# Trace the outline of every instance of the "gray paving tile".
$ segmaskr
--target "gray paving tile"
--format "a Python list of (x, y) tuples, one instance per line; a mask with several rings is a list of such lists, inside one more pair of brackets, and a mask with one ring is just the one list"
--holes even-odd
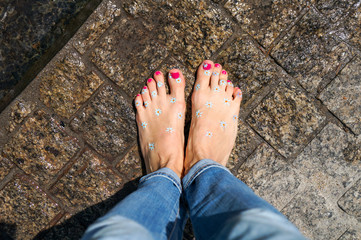
[(0, 181), (8, 174), (13, 166), (13, 165), (7, 158), (3, 157), (0, 156)]
[(346, 14), (355, 3), (359, 2), (359, 0), (316, 0), (316, 6), (317, 8), (320, 12), (328, 17), (334, 22), (338, 21), (342, 16)]
[(140, 177), (143, 175), (142, 168), (142, 164), (140, 154), (139, 156), (140, 151), (138, 147), (139, 146), (135, 146), (121, 159), (119, 161), (116, 165), (116, 167), (121, 173), (125, 175), (131, 180), (135, 180), (135, 179)]
[(338, 204), (341, 208), (342, 209), (347, 213), (354, 216), (361, 217), (361, 179), (359, 179), (343, 196), (339, 199)]

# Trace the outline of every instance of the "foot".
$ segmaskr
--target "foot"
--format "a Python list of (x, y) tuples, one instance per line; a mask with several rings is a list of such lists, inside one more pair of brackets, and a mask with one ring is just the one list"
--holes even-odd
[(234, 145), (237, 133), (238, 117), (242, 96), (242, 91), (238, 88), (234, 88), (232, 83), (227, 79), (228, 75), (226, 71), (222, 69), (221, 64), (215, 64), (211, 61), (207, 60), (199, 67), (197, 74), (197, 78), (192, 96), (192, 118), (188, 141), (186, 150), (185, 165), (185, 175), (194, 164), (203, 159), (211, 159), (225, 166), (226, 166), (228, 159)]
[(136, 119), (139, 134), (141, 151), (143, 155), (148, 174), (161, 168), (166, 167), (170, 168), (180, 177), (183, 169), (184, 151), (184, 129), (185, 107), (185, 99), (184, 95), (185, 81), (181, 71), (177, 69), (172, 69), (168, 76), (168, 80), (170, 88), (170, 94), (167, 94), (166, 91), (163, 73), (159, 71), (155, 72), (154, 77), (147, 80), (147, 85), (143, 87), (141, 94), (138, 94), (135, 99), (136, 112)]

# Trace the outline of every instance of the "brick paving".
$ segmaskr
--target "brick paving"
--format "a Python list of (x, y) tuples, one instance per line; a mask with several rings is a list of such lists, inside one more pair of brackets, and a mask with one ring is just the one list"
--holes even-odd
[[(361, 239), (361, 10), (361, 0), (343, 0), (253, 1), (227, 0), (223, 1), (195, 0), (178, 1), (104, 0), (73, 37), (32, 82), (0, 115), (0, 229), (15, 239), (78, 239), (89, 224), (136, 188), (138, 180), (145, 172), (138, 148), (134, 109), (132, 99), (155, 70), (167, 71), (174, 67), (181, 68), (187, 78), (186, 95), (189, 104), (196, 66), (204, 59), (211, 59), (223, 65), (230, 74), (230, 79), (245, 92), (240, 115), (238, 135), (228, 166), (233, 173), (287, 216), (309, 239)], [(191, 227), (187, 226), (184, 239), (192, 239)], [(190, 119), (188, 106), (187, 123)]]

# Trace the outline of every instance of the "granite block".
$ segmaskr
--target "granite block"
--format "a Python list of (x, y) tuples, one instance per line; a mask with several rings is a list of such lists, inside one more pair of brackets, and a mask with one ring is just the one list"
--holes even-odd
[(331, 19), (331, 21), (336, 22), (349, 11), (352, 6), (358, 2), (360, 1), (358, 0), (316, 0), (316, 7), (321, 13), (325, 15)]
[(320, 127), (325, 118), (316, 107), (313, 101), (306, 96), (298, 87), (292, 86), (281, 82), (279, 86), (264, 99), (253, 111), (247, 119), (247, 122), (267, 141), (283, 155), (286, 157), (290, 156), (301, 149), (308, 143), (308, 138), (312, 135), (314, 131)]
[(304, 175), (309, 179), (318, 191), (326, 196), (336, 198), (350, 182), (354, 180), (355, 175), (360, 167), (360, 162), (356, 159), (349, 159), (348, 151), (355, 150), (354, 146), (357, 140), (350, 134), (345, 132), (333, 123), (329, 123), (311, 142), (295, 160), (293, 164)]
[(22, 100), (17, 100), (13, 105), (11, 108), (10, 112), (9, 125), (7, 126), (7, 130), (10, 132), (14, 131), (17, 126), (22, 123), (25, 118), (34, 110), (35, 106), (35, 104), (34, 103)]
[(270, 147), (264, 143), (262, 143), (257, 148), (255, 152), (239, 167), (237, 178), (239, 178), (255, 191), (255, 193), (259, 195), (278, 209), (282, 209), (296, 194), (300, 183), (300, 179), (297, 173)]
[(8, 174), (13, 166), (13, 165), (7, 158), (3, 157), (0, 156), (0, 181)]
[(58, 172), (74, 155), (80, 148), (76, 139), (68, 135), (55, 119), (41, 110), (34, 112), (34, 115), (27, 119), (16, 134), (13, 137), (5, 146), (3, 150), (6, 157), (14, 163), (26, 173), (32, 176), (36, 180), (45, 184), (53, 178)]
[(156, 36), (158, 41), (165, 45), (169, 52), (179, 60), (190, 65), (193, 69), (200, 64), (204, 59), (208, 59), (232, 34), (233, 30), (231, 22), (219, 9), (203, 0), (183, 1), (131, 1), (127, 0), (124, 4), (126, 11), (132, 15), (138, 17), (142, 17), (147, 28)]
[(133, 145), (137, 135), (136, 130), (135, 115), (131, 104), (118, 92), (109, 85), (107, 85), (100, 91), (98, 95), (89, 102), (86, 106), (71, 122), (72, 129), (81, 133), (84, 137), (85, 141), (89, 143), (95, 150), (107, 157), (115, 157), (120, 154), (125, 152), (127, 148)]
[(238, 130), (236, 139), (234, 147), (231, 153), (228, 161), (227, 166), (230, 170), (232, 173), (236, 174), (237, 169), (237, 166), (244, 162), (246, 158), (250, 155), (261, 142), (261, 140), (243, 121), (239, 119), (238, 122)]
[(347, 213), (354, 216), (361, 217), (361, 179), (359, 179), (343, 196), (339, 199), (338, 204), (341, 209)]
[(359, 24), (361, 21), (361, 7), (358, 7), (352, 14), (343, 21), (343, 27), (344, 27), (342, 31), (338, 36), (342, 38), (347, 39), (349, 42), (360, 50), (361, 50), (361, 25)]
[(0, 192), (0, 222), (9, 226), (13, 225), (15, 229), (14, 233), (11, 229), (1, 229), (9, 234), (14, 239), (24, 240), (33, 238), (39, 231), (48, 226), (49, 222), (59, 213), (60, 209), (58, 205), (52, 200), (37, 186), (25, 178), (17, 178), (6, 184), (6, 185)]
[(242, 28), (247, 32), (266, 48), (268, 48), (278, 35), (289, 27), (299, 15), (303, 7), (306, 6), (307, 1), (301, 0), (292, 1), (286, 0), (247, 0), (243, 1), (235, 0), (228, 0), (225, 5), (225, 6), (237, 20)]
[(121, 159), (119, 161), (116, 165), (116, 167), (120, 172), (128, 177), (128, 179), (133, 180), (142, 176), (143, 175), (142, 168), (142, 163), (140, 155), (139, 156), (140, 151), (137, 145), (134, 147)]
[(58, 114), (68, 118), (77, 111), (80, 107), (94, 92), (103, 82), (95, 73), (91, 72), (89, 73), (87, 68), (78, 55), (74, 53), (70, 53), (65, 57), (55, 63), (53, 68), (48, 72), (45, 73), (41, 79), (40, 89), (41, 99), (47, 106), (53, 109)]
[(120, 10), (113, 1), (103, 1), (98, 7), (92, 14), (88, 19), (86, 23), (80, 28), (74, 38), (73, 46), (83, 55), (99, 38), (110, 26), (114, 21), (116, 17), (120, 16)]
[(67, 206), (80, 210), (104, 200), (116, 193), (122, 185), (123, 179), (115, 174), (111, 168), (101, 159), (95, 155), (92, 151), (86, 150), (75, 162), (68, 172), (57, 182), (52, 190), (55, 196), (62, 200)]
[[(361, 226), (360, 226), (357, 228), (348, 229), (338, 240), (357, 240), (361, 239), (361, 233), (360, 228)], [(359, 225), (361, 225), (360, 223)]]
[(137, 93), (145, 82), (146, 78), (151, 74), (167, 55), (167, 50), (156, 42), (153, 38), (153, 35), (146, 31), (143, 25), (138, 22), (140, 21), (122, 19), (108, 34), (96, 46), (92, 54), (91, 60), (113, 81), (132, 97)]
[(353, 132), (357, 134), (361, 134), (361, 66), (361, 58), (357, 57), (343, 69), (337, 77), (324, 90), (319, 97), (327, 107), (329, 109), (342, 121), (349, 127), (351, 128)]
[(311, 239), (335, 239), (335, 236), (339, 236), (348, 229), (348, 222), (350, 219), (346, 214), (342, 212), (333, 204), (324, 197), (318, 193), (318, 190), (311, 187), (308, 187), (291, 200), (291, 201), (282, 211), (290, 221), (294, 223), (305, 236)]
[(275, 80), (279, 78), (278, 74), (280, 70), (258, 49), (247, 36), (245, 33), (233, 41), (229, 47), (221, 52), (215, 61), (219, 63), (229, 72), (229, 78), (235, 85), (240, 87), (243, 92), (243, 103), (247, 104), (249, 100), (256, 96), (257, 92)]
[(314, 10), (312, 8), (286, 35), (273, 49), (271, 54), (284, 69), (292, 76), (309, 92), (315, 93), (332, 79), (336, 75), (338, 70), (341, 65), (351, 59), (352, 55), (351, 49), (345, 44), (334, 39), (329, 32), (330, 24), (328, 20)]

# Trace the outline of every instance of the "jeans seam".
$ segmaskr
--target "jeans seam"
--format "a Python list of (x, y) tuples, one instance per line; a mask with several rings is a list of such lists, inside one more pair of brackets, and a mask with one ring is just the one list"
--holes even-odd
[(224, 169), (226, 168), (223, 166), (221, 166), (217, 164), (211, 163), (212, 164), (207, 164), (203, 166), (195, 172), (192, 176), (187, 182), (184, 187), (185, 190), (192, 182), (193, 182), (195, 178), (199, 176), (202, 172), (210, 168), (214, 167), (223, 169), (228, 172), (230, 173), (228, 169)]
[(172, 177), (173, 176), (166, 174), (168, 173), (157, 173), (149, 176), (145, 176), (144, 178), (140, 180), (139, 184), (141, 184), (147, 180), (148, 180), (154, 177), (158, 177), (157, 176), (169, 179), (171, 182), (175, 184), (179, 192), (182, 193), (181, 185), (177, 182), (177, 180)]

